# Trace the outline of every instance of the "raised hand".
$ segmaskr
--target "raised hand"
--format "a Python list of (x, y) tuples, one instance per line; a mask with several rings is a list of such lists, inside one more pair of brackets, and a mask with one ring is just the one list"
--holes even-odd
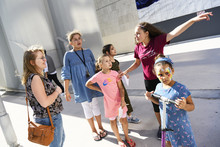
[(205, 12), (207, 13), (203, 13), (193, 18), (192, 17), (192, 21), (197, 22), (202, 20), (206, 20), (209, 21), (210, 20), (210, 16), (213, 16), (212, 12)]

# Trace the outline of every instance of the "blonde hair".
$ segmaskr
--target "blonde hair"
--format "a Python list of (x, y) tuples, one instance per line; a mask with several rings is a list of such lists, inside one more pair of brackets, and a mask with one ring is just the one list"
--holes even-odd
[(71, 42), (73, 38), (73, 36), (77, 34), (81, 36), (82, 36), (81, 32), (78, 30), (74, 30), (70, 32), (69, 32), (66, 34), (67, 38), (68, 41)]
[(101, 64), (103, 61), (104, 56), (105, 57), (109, 57), (109, 55), (105, 54), (103, 54), (103, 55), (99, 57), (95, 65), (96, 69), (96, 71), (95, 69), (96, 73), (102, 70), (100, 66), (98, 65)]
[(44, 54), (44, 50), (42, 46), (38, 45), (34, 45), (30, 46), (28, 50), (24, 52), (23, 59), (23, 69), (22, 84), (25, 85), (29, 76), (31, 76), (29, 75), (33, 73), (37, 74), (42, 77), (43, 75), (43, 73), (39, 73), (36, 69), (36, 67), (29, 62), (31, 61), (35, 61), (36, 57), (36, 53), (40, 51), (41, 52)]

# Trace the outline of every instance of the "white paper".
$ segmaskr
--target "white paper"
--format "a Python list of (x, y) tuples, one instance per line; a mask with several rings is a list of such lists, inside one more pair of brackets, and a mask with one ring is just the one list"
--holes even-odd
[(121, 106), (119, 109), (119, 113), (118, 117), (121, 118), (123, 114), (123, 110)]
[(126, 75), (123, 75), (122, 78), (123, 83), (125, 83), (128, 87), (129, 85), (129, 80)]

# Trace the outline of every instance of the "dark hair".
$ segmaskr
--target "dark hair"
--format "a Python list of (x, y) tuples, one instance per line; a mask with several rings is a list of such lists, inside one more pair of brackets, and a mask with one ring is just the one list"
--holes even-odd
[(147, 22), (143, 22), (139, 23), (137, 27), (139, 27), (145, 32), (149, 31), (147, 32), (149, 32), (149, 37), (152, 38), (153, 38), (162, 34), (164, 34), (164, 32), (163, 32), (159, 29), (153, 25)]
[[(161, 61), (156, 64), (155, 65), (159, 64), (160, 63), (163, 65), (167, 64), (171, 67), (170, 68), (174, 69), (173, 68), (172, 64), (166, 61)], [(160, 58), (166, 58), (166, 56), (162, 54), (158, 54), (155, 58), (155, 61)]]
[(44, 48), (44, 54), (47, 55), (47, 52)]
[(112, 45), (113, 44), (108, 44), (102, 47), (104, 48), (102, 50), (103, 54), (106, 54), (107, 51), (110, 55), (110, 49)]

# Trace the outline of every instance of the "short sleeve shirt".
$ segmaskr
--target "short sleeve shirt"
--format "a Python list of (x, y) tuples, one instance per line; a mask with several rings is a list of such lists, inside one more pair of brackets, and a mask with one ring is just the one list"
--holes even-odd
[(98, 83), (98, 84), (102, 91), (104, 95), (104, 101), (105, 113), (105, 117), (110, 118), (110, 117), (114, 117), (118, 115), (118, 110), (121, 104), (121, 99), (119, 89), (117, 83), (120, 79), (117, 78), (118, 74), (118, 72), (111, 70), (111, 72), (107, 74), (102, 73), (102, 71), (99, 72), (94, 75), (90, 80), (92, 83)]
[[(196, 147), (196, 145), (194, 137), (192, 130), (190, 121), (188, 116), (187, 111), (178, 108), (173, 104), (167, 104), (166, 107), (166, 128), (174, 130), (172, 131), (167, 131), (166, 134), (166, 140), (170, 141), (173, 147), (185, 146), (190, 147)], [(177, 82), (175, 82), (175, 83), (172, 87), (168, 89), (164, 89), (162, 83), (159, 83), (156, 88), (155, 93), (161, 95), (174, 101), (179, 98), (183, 97), (187, 98), (191, 94), (189, 90), (183, 85)], [(161, 117), (162, 118), (163, 114), (163, 105), (161, 101), (160, 102), (160, 113)], [(163, 119), (162, 119), (161, 119), (161, 120), (163, 124)]]
[(143, 43), (140, 43), (135, 46), (134, 57), (135, 58), (140, 59), (141, 62), (143, 67), (144, 79), (147, 80), (153, 80), (157, 78), (153, 73), (152, 71), (153, 69), (154, 61), (155, 57), (159, 54), (163, 54), (163, 50), (165, 45), (169, 43), (170, 42), (166, 42), (166, 38), (167, 34), (164, 34), (160, 35), (151, 39), (149, 43), (146, 47), (141, 44)]

